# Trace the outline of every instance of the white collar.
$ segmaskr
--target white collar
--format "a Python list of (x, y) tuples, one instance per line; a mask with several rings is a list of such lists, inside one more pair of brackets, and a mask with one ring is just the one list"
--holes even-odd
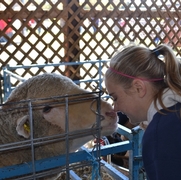
[[(180, 96), (170, 89), (165, 89), (163, 94), (162, 97), (162, 101), (165, 107), (170, 107), (174, 105), (179, 102), (181, 102), (181, 96)], [(152, 102), (148, 110), (147, 114), (147, 118), (148, 124), (150, 123), (155, 113), (157, 113), (157, 110), (154, 105), (154, 102)], [(163, 109), (159, 103), (157, 99), (157, 101), (156, 104), (159, 110)]]

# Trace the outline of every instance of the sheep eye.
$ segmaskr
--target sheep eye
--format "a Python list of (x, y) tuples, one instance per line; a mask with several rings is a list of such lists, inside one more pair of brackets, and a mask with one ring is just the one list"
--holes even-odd
[(50, 112), (51, 108), (52, 110), (52, 107), (47, 105), (47, 107), (46, 105), (43, 109), (43, 113), (47, 113)]

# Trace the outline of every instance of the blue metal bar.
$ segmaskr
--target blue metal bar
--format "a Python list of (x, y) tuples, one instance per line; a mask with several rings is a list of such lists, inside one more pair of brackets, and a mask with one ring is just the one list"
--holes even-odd
[(119, 180), (129, 180), (128, 177), (123, 174), (112, 166), (110, 164), (106, 163), (102, 160), (102, 161), (100, 162), (104, 164), (103, 168), (112, 176), (113, 176), (114, 179)]
[(29, 68), (38, 68), (36, 67), (41, 68), (48, 66), (56, 66), (54, 67), (59, 66), (66, 65), (64, 66), (71, 65), (78, 65), (90, 63), (92, 64), (101, 63), (106, 63), (110, 60), (97, 60), (93, 61), (91, 60), (87, 60), (89, 61), (85, 61), (79, 62), (80, 61), (68, 62), (55, 63), (41, 64), (34, 64), (26, 66), (26, 65), (9, 66), (8, 67), (7, 69), (10, 70), (14, 70), (20, 68), (26, 69)]
[[(16, 165), (0, 168), (0, 179), (3, 179), (15, 177), (23, 175), (26, 175), (32, 173), (32, 164), (30, 161), (29, 163), (19, 164), (21, 165)], [(66, 158), (63, 154), (62, 156), (59, 156), (51, 158), (43, 159), (44, 160), (39, 160), (35, 161), (35, 166), (36, 172), (40, 172), (46, 170), (50, 170), (48, 169), (54, 168), (65, 165), (66, 163)], [(85, 154), (82, 150), (82, 152), (72, 153), (74, 154), (69, 154), (70, 158), (70, 163), (73, 163), (79, 161), (77, 160), (81, 161), (85, 160), (89, 156), (86, 152)]]
[(101, 148), (101, 156), (106, 156), (106, 155), (118, 153), (128, 151), (126, 150), (131, 150), (132, 148), (132, 143), (129, 141), (122, 141), (124, 142), (114, 143), (109, 145), (103, 146)]
[(3, 68), (4, 72), (3, 70), (3, 82), (4, 96), (5, 101), (11, 92), (11, 88), (12, 90), (11, 85), (10, 78), (9, 74), (4, 70), (6, 69), (10, 66), (5, 66), (7, 67)]
[[(21, 165), (16, 165), (0, 168), (0, 179), (10, 178), (18, 176), (25, 175), (32, 173), (32, 164), (30, 161), (29, 163), (19, 164)], [(62, 166), (64, 166), (66, 163), (66, 156), (64, 155), (60, 155), (62, 156), (58, 156), (35, 161), (35, 166), (36, 172), (39, 172)], [(101, 156), (104, 156), (109, 154), (116, 153), (123, 151), (124, 151), (127, 149), (131, 149), (132, 146), (130, 142), (126, 141), (126, 142), (123, 143), (123, 142), (110, 145), (101, 148)], [(92, 151), (89, 151), (89, 153), (86, 151), (80, 151), (73, 153), (69, 153), (69, 162), (70, 164), (73, 163), (88, 160), (90, 159), (91, 155), (96, 156), (96, 150)]]
[(76, 180), (83, 180), (79, 177), (78, 177), (77, 173), (76, 175), (74, 171), (70, 170), (70, 175), (71, 179)]
[(30, 100), (28, 103), (29, 115), (29, 119), (30, 129), (30, 133), (31, 147), (31, 152), (32, 160), (32, 164), (31, 168), (32, 166), (33, 175), (37, 174), (36, 173), (35, 164), (35, 155), (34, 146), (33, 139), (34, 141), (34, 136), (33, 121), (32, 106), (32, 104)]
[(99, 61), (99, 69), (98, 70), (100, 83), (99, 81), (99, 89), (102, 90), (102, 81), (103, 81), (101, 76), (102, 74), (101, 61)]
[(102, 71), (101, 65), (102, 63), (106, 63), (110, 60), (97, 60), (91, 61), (93, 60), (87, 60), (89, 61), (77, 62), (79, 61), (71, 62), (65, 62), (57, 63), (39, 64), (34, 64), (26, 66), (22, 65), (12, 66), (6, 65), (8, 66), (3, 67), (3, 78), (4, 84), (3, 83), (4, 96), (4, 100), (3, 98), (4, 102), (10, 94), (13, 89), (11, 86), (10, 77), (13, 77), (22, 82), (23, 82), (27, 79), (21, 77), (18, 75), (12, 72), (11, 71), (11, 70), (15, 70), (21, 68), (25, 69), (30, 68), (43, 68), (49, 66), (55, 66), (53, 67), (62, 66), (78, 65), (87, 64), (94, 64), (98, 63), (99, 65), (99, 70), (98, 68), (99, 74), (99, 78), (97, 79), (80, 80), (77, 80), (73, 81), (77, 84), (79, 84), (85, 82), (99, 82), (99, 89), (102, 89), (102, 85), (101, 87), (102, 82), (102, 78), (101, 69)]
[(144, 131), (137, 126), (138, 127), (133, 128), (132, 131), (133, 136), (132, 141), (132, 151), (130, 151), (129, 155), (129, 159), (130, 157), (131, 161), (129, 161), (129, 172), (130, 180), (143, 180), (143, 174), (139, 171), (143, 168), (142, 155), (142, 145), (141, 147), (142, 142), (142, 138)]
[[(143, 131), (138, 127), (132, 129), (131, 132), (132, 136), (130, 136), (129, 134), (130, 132), (125, 129), (120, 130), (121, 126), (120, 125), (117, 131), (123, 133), (121, 134), (126, 134), (133, 138), (129, 141), (125, 141), (108, 145), (104, 146), (101, 147), (100, 156), (106, 156), (106, 155), (118, 153), (130, 150), (129, 162), (130, 164), (129, 172), (129, 176), (130, 180), (143, 180), (143, 174), (140, 173), (140, 169), (142, 168), (141, 149), (141, 140), (143, 135)], [(16, 176), (25, 175), (32, 173), (32, 162), (31, 162), (24, 164), (16, 165), (0, 168), (0, 179), (16, 177)], [(51, 158), (47, 158), (42, 160), (38, 160), (34, 162), (36, 171), (36, 173), (43, 171), (49, 170), (53, 168), (58, 168), (56, 167), (64, 166), (66, 163), (66, 158), (65, 154), (60, 156), (53, 157)], [(88, 162), (92, 156), (96, 156), (97, 150), (82, 148), (84, 150), (73, 153), (69, 153), (69, 164), (73, 163), (87, 160)]]
[(117, 132), (122, 135), (126, 136), (129, 140), (132, 140), (133, 136), (132, 134), (132, 130), (128, 128), (126, 128), (126, 127), (119, 124), (118, 123), (118, 127)]
[(65, 140), (66, 146), (66, 173), (67, 179), (70, 179), (69, 168), (70, 159), (69, 154), (70, 150), (69, 145), (69, 108), (68, 103), (69, 105), (68, 97), (65, 98), (66, 103), (65, 106), (66, 104), (65, 111), (65, 126), (66, 136)]
[(13, 73), (10, 71), (6, 69), (4, 69), (4, 73), (5, 71), (7, 75), (8, 73), (8, 75), (13, 77), (19, 80), (19, 81), (23, 81), (22, 82), (26, 80), (27, 79), (23, 78), (20, 76), (14, 73)]

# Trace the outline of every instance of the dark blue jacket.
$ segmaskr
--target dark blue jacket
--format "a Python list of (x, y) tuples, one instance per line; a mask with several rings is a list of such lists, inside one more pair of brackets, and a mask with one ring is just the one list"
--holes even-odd
[(146, 130), (143, 137), (142, 144), (143, 149), (142, 150), (143, 161), (146, 172), (149, 180), (181, 180), (181, 122), (180, 113), (181, 103), (177, 103), (177, 104), (169, 108), (170, 110), (174, 110), (174, 112), (169, 112), (164, 110), (160, 110), (167, 115), (165, 115), (158, 113), (155, 114), (152, 120)]

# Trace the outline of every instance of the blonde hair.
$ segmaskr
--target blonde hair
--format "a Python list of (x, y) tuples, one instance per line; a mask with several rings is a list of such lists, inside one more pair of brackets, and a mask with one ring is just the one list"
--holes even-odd
[[(163, 108), (166, 109), (163, 104), (161, 100), (162, 94), (165, 88), (169, 88), (176, 92), (179, 95), (181, 95), (181, 70), (180, 61), (176, 57), (172, 49), (167, 45), (163, 44), (152, 50), (148, 48), (132, 44), (126, 47), (122, 50), (117, 52), (113, 57), (110, 62), (110, 67), (107, 71), (105, 76), (108, 80), (109, 78), (116, 83), (121, 83), (125, 89), (129, 89), (134, 78), (138, 78), (141, 77), (151, 82), (155, 91), (155, 97), (154, 101), (158, 100)], [(155, 79), (163, 79), (161, 80), (151, 81)], [(114, 72), (121, 72), (122, 75)]]

